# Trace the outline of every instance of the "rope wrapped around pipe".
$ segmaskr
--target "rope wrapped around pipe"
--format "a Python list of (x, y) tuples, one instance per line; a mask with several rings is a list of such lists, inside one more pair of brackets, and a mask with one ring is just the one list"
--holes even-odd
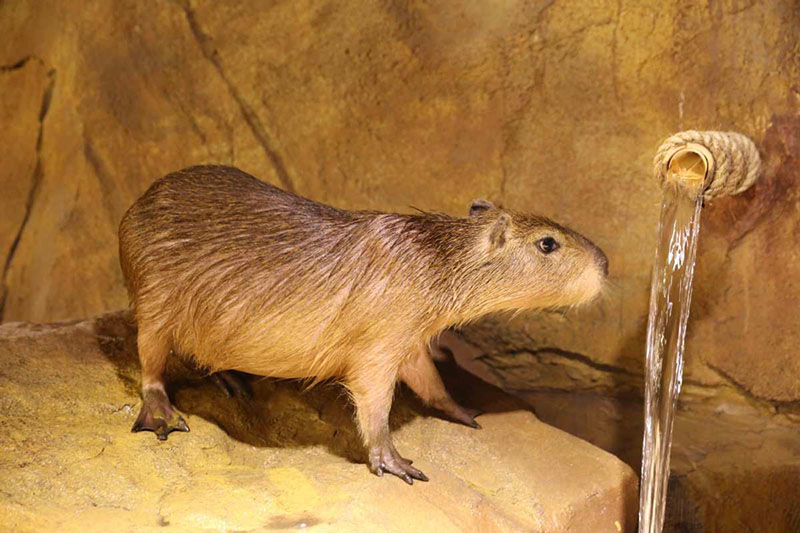
[(737, 132), (703, 131), (687, 130), (673, 135), (664, 141), (659, 148), (654, 159), (654, 176), (662, 187), (676, 179), (669, 171), (673, 156), (684, 150), (696, 152), (707, 162), (703, 193), (706, 200), (727, 195), (734, 195), (744, 191), (753, 184), (760, 174), (760, 156), (754, 143), (747, 137)]

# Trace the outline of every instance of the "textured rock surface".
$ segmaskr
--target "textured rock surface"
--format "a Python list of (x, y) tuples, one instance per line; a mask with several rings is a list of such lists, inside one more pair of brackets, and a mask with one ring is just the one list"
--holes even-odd
[[(602, 305), (564, 317), (525, 317), (482, 338), (498, 354), (523, 353), (533, 385), (603, 392), (639, 386), (650, 270), (660, 193), (651, 178), (650, 160), (660, 140), (680, 129), (736, 129), (754, 137), (763, 153), (768, 173), (754, 190), (736, 199), (719, 199), (705, 213), (687, 363), (689, 379), (711, 385), (732, 384), (762, 398), (783, 402), (800, 400), (797, 314), (794, 303), (800, 298), (798, 248), (798, 87), (800, 83), (800, 13), (794, 0), (755, 2), (727, 0), (705, 3), (611, 0), (580, 4), (553, 0), (475, 3), (455, 9), (450, 3), (346, 2), (84, 1), (7, 0), (0, 7), (1, 149), (10, 156), (0, 160), (0, 245), (6, 320), (52, 320), (93, 315), (126, 304), (116, 257), (116, 226), (127, 205), (156, 177), (186, 165), (205, 162), (230, 163), (303, 194), (344, 207), (407, 210), (412, 206), (461, 214), (472, 198), (484, 195), (513, 207), (548, 214), (592, 236), (611, 257), (612, 288)], [(569, 368), (557, 383), (547, 383), (556, 362)]]
[(268, 530), (312, 527), (314, 531), (560, 531), (614, 532), (631, 530), (635, 524), (636, 477), (627, 465), (596, 447), (542, 423), (516, 401), (461, 371), (450, 369), (456, 395), (487, 412), (479, 418), (484, 429), (476, 430), (435, 418), (404, 391), (392, 411), (397, 446), (429, 475), (432, 481), (409, 486), (393, 477), (376, 478), (358, 461), (362, 455), (349, 406), (340, 388), (324, 385), (302, 394), (295, 384), (266, 380), (256, 381), (251, 401), (229, 399), (216, 387), (177, 364), (172, 370), (176, 405), (185, 413), (192, 432), (174, 435), (162, 444), (150, 434), (128, 432), (140, 405), (134, 332), (120, 313), (82, 322), (53, 325), (7, 324), (0, 327), (0, 507), (3, 529), (18, 531), (106, 531), (110, 522), (120, 531), (148, 531), (169, 525), (171, 530)]
[[(712, 397), (689, 386), (684, 392), (676, 414), (667, 505), (665, 532), (687, 533), (742, 531), (761, 531), (773, 533), (794, 533), (800, 530), (800, 428), (797, 422), (777, 414), (767, 415), (757, 406), (749, 405), (734, 394), (717, 394)], [(637, 469), (641, 457), (642, 401), (610, 397), (600, 394), (587, 394), (540, 391), (521, 395), (542, 420), (582, 438), (624, 459)]]
[[(786, 413), (729, 388), (689, 384), (684, 386), (675, 417), (664, 532), (693, 533), (720, 531), (768, 531), (772, 533), (793, 533), (800, 530), (800, 419), (793, 413)], [(610, 396), (596, 391), (573, 391), (516, 389), (515, 394), (533, 408), (540, 419), (609, 451), (640, 472), (643, 426), (643, 401), (639, 398)], [(452, 352), (461, 365), (490, 382), (500, 385), (518, 382), (520, 377), (517, 369), (487, 356), (461, 339), (448, 333), (442, 337), (442, 345)]]

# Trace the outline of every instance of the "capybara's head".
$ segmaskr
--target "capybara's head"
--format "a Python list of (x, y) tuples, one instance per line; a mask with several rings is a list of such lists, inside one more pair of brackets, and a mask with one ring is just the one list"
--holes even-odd
[(486, 272), (485, 280), (489, 294), (498, 300), (491, 307), (498, 309), (522, 309), (581, 305), (596, 297), (603, 289), (608, 273), (608, 259), (602, 250), (585, 237), (544, 217), (520, 213), (499, 207), (485, 200), (476, 200), (470, 208), (470, 216), (481, 225), (477, 252), (481, 266)]

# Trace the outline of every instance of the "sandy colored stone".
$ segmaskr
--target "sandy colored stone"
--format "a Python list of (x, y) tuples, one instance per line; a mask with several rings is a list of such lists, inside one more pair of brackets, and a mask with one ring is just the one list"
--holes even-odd
[(391, 423), (398, 448), (432, 479), (410, 486), (392, 477), (379, 478), (368, 473), (353, 421), (352, 412), (341, 389), (330, 384), (303, 393), (297, 384), (272, 380), (254, 382), (254, 397), (249, 401), (228, 398), (215, 386), (179, 364), (171, 369), (175, 403), (185, 415), (192, 432), (173, 435), (163, 443), (150, 434), (129, 432), (140, 405), (134, 331), (125, 315), (113, 314), (90, 320), (50, 325), (12, 323), (0, 326), (0, 481), (0, 510), (5, 528), (17, 531), (105, 531), (112, 522), (119, 531), (150, 531), (169, 525), (171, 530), (269, 530), (307, 528), (317, 531), (606, 531), (631, 530), (635, 523), (636, 477), (627, 465), (596, 447), (542, 423), (509, 396), (453, 367), (447, 375), (454, 393), (468, 404), (484, 409), (481, 431), (448, 422), (427, 411), (406, 391), (401, 392), (393, 410)]
[[(794, 533), (800, 526), (800, 433), (797, 421), (778, 414), (765, 415), (764, 410), (745, 402), (734, 393), (726, 392), (711, 396), (690, 386), (684, 391), (676, 414), (664, 532), (747, 531), (763, 531), (773, 533)], [(638, 470), (641, 459), (641, 436), (643, 428), (642, 403), (640, 399), (611, 397), (601, 394), (537, 391), (520, 394), (541, 420), (582, 438), (618, 456)]]
[[(787, 406), (772, 407), (739, 389), (709, 386), (692, 382), (684, 384), (675, 415), (664, 532), (697, 533), (707, 531), (766, 531), (777, 533), (792, 533), (800, 530), (800, 500), (797, 496), (800, 485), (800, 418)], [(617, 456), (639, 472), (641, 465), (644, 422), (643, 399), (634, 395), (611, 394), (596, 390), (532, 389), (523, 387), (514, 390), (514, 394), (532, 408), (539, 419), (587, 441)], [(480, 350), (450, 333), (443, 335), (441, 343), (469, 371), (495, 384), (520, 384), (521, 372), (501, 359), (486, 357)], [(572, 360), (568, 360), (561, 376), (568, 375)], [(529, 370), (533, 367), (523, 357), (522, 366)]]
[[(126, 305), (117, 259), (116, 226), (127, 206), (157, 177), (192, 163), (228, 163), (314, 199), (343, 207), (408, 211), (413, 207), (462, 215), (471, 199), (484, 196), (514, 208), (546, 214), (590, 236), (607, 252), (611, 263), (611, 286), (605, 300), (589, 309), (561, 315), (525, 315), (507, 326), (490, 323), (495, 354), (550, 351), (544, 360), (526, 362), (528, 385), (612, 392), (641, 374), (649, 282), (660, 193), (650, 174), (653, 154), (662, 139), (681, 129), (735, 129), (753, 137), (768, 164), (764, 183), (739, 199), (721, 199), (708, 207), (701, 233), (697, 289), (687, 347), (687, 378), (710, 385), (732, 385), (773, 401), (800, 401), (797, 315), (791, 303), (800, 299), (795, 270), (799, 214), (796, 207), (800, 18), (794, 0), (747, 3), (729, 0), (703, 4), (628, 0), (585, 3), (512, 1), (455, 7), (444, 3), (321, 2), (93, 1), (44, 3), (37, 0), (8, 0), (0, 7), (0, 65), (11, 66), (30, 56), (29, 68), (52, 73), (52, 102), (41, 122), (41, 178), (25, 229), (3, 278), (8, 288), (4, 320), (51, 320), (89, 316)], [(40, 129), (35, 113), (46, 80), (39, 80), (28, 96), (35, 115), (4, 118), (0, 146), (21, 142), (27, 147), (14, 162), (4, 161), (3, 189), (18, 191), (0, 198), (0, 212), (11, 213), (9, 228), (19, 228), (20, 193), (30, 190), (30, 145)], [(575, 354), (568, 375), (552, 375), (560, 354)]]

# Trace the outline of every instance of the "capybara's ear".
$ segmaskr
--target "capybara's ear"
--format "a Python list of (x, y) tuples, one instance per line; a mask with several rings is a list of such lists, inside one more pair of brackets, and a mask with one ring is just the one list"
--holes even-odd
[(490, 243), (493, 248), (501, 248), (506, 244), (511, 227), (511, 218), (506, 212), (500, 212), (492, 227), (490, 234)]
[(495, 207), (494, 204), (484, 199), (475, 199), (469, 209), (469, 216), (475, 216)]

